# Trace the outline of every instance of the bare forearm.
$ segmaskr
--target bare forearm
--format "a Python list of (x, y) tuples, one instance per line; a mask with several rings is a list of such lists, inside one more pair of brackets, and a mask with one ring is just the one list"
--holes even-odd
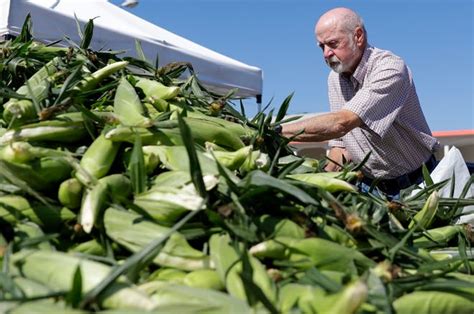
[(283, 126), (282, 132), (284, 136), (291, 137), (304, 129), (304, 132), (296, 137), (295, 140), (305, 142), (313, 141), (318, 142), (341, 137), (353, 128), (361, 124), (360, 119), (355, 114), (348, 111), (339, 111), (339, 112), (323, 114), (303, 120), (285, 124)]

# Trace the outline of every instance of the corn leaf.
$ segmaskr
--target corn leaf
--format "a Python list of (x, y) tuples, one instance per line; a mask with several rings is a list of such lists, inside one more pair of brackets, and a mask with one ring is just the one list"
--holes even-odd
[(249, 259), (248, 252), (244, 249), (241, 256), (242, 264), (242, 272), (239, 274), (242, 281), (247, 298), (248, 302), (251, 306), (256, 306), (257, 302), (261, 302), (266, 308), (270, 313), (275, 314), (279, 312), (262, 290), (253, 280), (253, 269)]
[(130, 174), (131, 181), (134, 193), (135, 194), (140, 194), (146, 190), (147, 179), (143, 152), (142, 145), (141, 137), (136, 133), (134, 143), (128, 167)]
[(192, 181), (197, 191), (201, 197), (206, 198), (207, 194), (203, 179), (203, 176), (199, 162), (190, 128), (186, 123), (180, 113), (178, 116), (178, 121), (179, 127), (181, 134), (188, 156), (190, 164), (190, 169)]
[(135, 48), (137, 56), (140, 60), (147, 62), (147, 60), (142, 47), (141, 43), (137, 38), (135, 41)]
[(80, 265), (78, 264), (74, 273), (73, 281), (72, 282), (72, 286), (69, 292), (67, 293), (66, 298), (66, 302), (74, 308), (78, 307), (82, 298), (82, 278)]
[(259, 170), (254, 170), (238, 185), (250, 191), (255, 186), (259, 187), (263, 187), (275, 189), (285, 193), (297, 199), (302, 202), (309, 204), (317, 205), (318, 204), (313, 197), (312, 197), (304, 191), (293, 185), (284, 180), (277, 179)]
[(425, 164), (423, 164), (422, 167), (422, 172), (423, 176), (426, 186), (432, 186), (434, 183), (430, 175), (430, 173)]
[(282, 121), (286, 114), (290, 103), (293, 96), (294, 96), (294, 92), (293, 92), (288, 96), (287, 96), (280, 107), (274, 122), (277, 123), (281, 121)]
[(14, 43), (24, 43), (28, 42), (32, 40), (32, 26), (31, 15), (32, 14), (28, 13), (22, 26), (22, 28), (20, 34), (13, 42)]

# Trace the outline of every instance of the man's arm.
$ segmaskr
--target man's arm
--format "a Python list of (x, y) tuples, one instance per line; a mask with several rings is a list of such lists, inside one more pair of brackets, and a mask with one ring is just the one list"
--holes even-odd
[(298, 135), (295, 139), (296, 141), (307, 142), (318, 142), (341, 137), (351, 130), (362, 125), (363, 123), (359, 116), (351, 111), (342, 109), (336, 112), (327, 113), (299, 121), (282, 125), (282, 134), (286, 137), (290, 137), (304, 129), (304, 133)]
[[(342, 168), (338, 165), (342, 165), (344, 160), (349, 161), (350, 157), (346, 149), (342, 147), (332, 147), (329, 152), (327, 157), (330, 159), (328, 163), (325, 167), (326, 172), (327, 171), (338, 171)], [(334, 162), (330, 161), (331, 160), (335, 161)]]

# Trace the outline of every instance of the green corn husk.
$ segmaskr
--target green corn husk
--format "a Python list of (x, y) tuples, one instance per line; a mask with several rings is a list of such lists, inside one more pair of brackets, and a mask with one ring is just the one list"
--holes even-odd
[(106, 256), (106, 251), (104, 247), (95, 239), (93, 239), (88, 241), (80, 243), (69, 250), (70, 252), (74, 252), (92, 255), (101, 256)]
[(135, 196), (134, 203), (148, 213), (153, 219), (162, 224), (169, 225), (173, 223), (187, 212), (202, 209), (204, 206), (204, 199), (198, 195), (194, 188), (194, 184), (188, 184), (188, 188), (159, 187), (155, 187), (145, 192)]
[(42, 296), (50, 294), (52, 290), (36, 281), (28, 279), (23, 277), (17, 276), (16, 275), (13, 279), (14, 282), (22, 292), (23, 293), (25, 297), (34, 298), (32, 297)]
[(430, 227), (431, 223), (435, 217), (438, 208), (439, 200), (439, 195), (437, 191), (433, 191), (428, 198), (425, 203), (423, 207), (413, 218), (410, 223), (408, 227), (410, 229), (414, 228), (419, 229), (425, 229)]
[(269, 169), (271, 162), (269, 157), (268, 154), (264, 153), (259, 150), (255, 150), (251, 152), (240, 166), (239, 171), (244, 174), (258, 169), (265, 171)]
[(304, 173), (313, 172), (317, 170), (318, 170), (319, 164), (319, 160), (312, 158), (293, 155), (286, 155), (288, 156), (280, 157), (278, 160), (278, 165), (280, 166), (284, 166), (290, 164), (290, 163), (300, 161), (303, 157), (303, 163), (299, 166), (290, 172), (293, 173)]
[(286, 177), (292, 179), (304, 182), (314, 185), (327, 191), (332, 193), (341, 191), (356, 192), (356, 188), (351, 184), (343, 180), (337, 179), (324, 174), (318, 173), (302, 173), (298, 174), (290, 174)]
[(133, 87), (127, 80), (125, 77), (122, 77), (116, 92), (114, 100), (114, 112), (119, 119), (121, 124), (125, 126), (143, 127), (147, 127), (151, 126), (151, 120), (144, 116), (144, 107), (141, 102)]
[[(134, 128), (124, 126), (113, 129), (106, 133), (106, 138), (116, 141), (122, 141), (133, 143), (137, 133), (140, 135), (143, 145), (183, 145), (183, 141), (179, 129), (177, 121), (168, 121), (168, 125), (166, 128), (150, 129), (136, 127)], [(230, 130), (215, 122), (201, 119), (196, 119), (189, 117), (185, 117), (184, 120), (191, 130), (191, 134), (196, 144), (203, 146), (208, 142), (216, 144), (228, 150), (233, 151), (237, 150), (245, 146), (240, 137)]]
[(110, 130), (106, 132), (105, 137), (111, 141), (120, 142), (135, 143), (135, 136), (138, 134), (140, 137), (143, 145), (182, 145), (182, 139), (178, 128), (168, 129), (154, 129), (152, 130), (147, 128), (137, 127), (118, 126)]
[(57, 230), (62, 224), (63, 219), (62, 214), (63, 209), (42, 204), (33, 204), (26, 198), (19, 195), (0, 195), (0, 219), (12, 224), (15, 224), (25, 218), (37, 224), (46, 230)]
[[(43, 231), (36, 223), (29, 221), (31, 222), (25, 221), (27, 222), (17, 223), (14, 228), (15, 232), (15, 236), (14, 241), (16, 242), (27, 241), (36, 238), (41, 238), (45, 236)], [(33, 246), (29, 245), (28, 248), (35, 248), (43, 250), (53, 250), (53, 248), (49, 241), (44, 241), (34, 244)]]
[(446, 246), (449, 241), (456, 235), (462, 232), (465, 226), (461, 225), (449, 225), (432, 229), (426, 230), (421, 237), (413, 239), (414, 246), (421, 248), (431, 248), (441, 246)]
[[(240, 275), (242, 273), (243, 267), (242, 262), (235, 248), (230, 245), (230, 237), (227, 235), (223, 235), (213, 234), (210, 239), (209, 242), (211, 258), (215, 265), (217, 273), (222, 283), (225, 283), (226, 289), (230, 295), (242, 300), (247, 300), (247, 296), (245, 290), (244, 283)], [(252, 280), (262, 291), (268, 300), (274, 304), (276, 301), (276, 289), (273, 282), (268, 275), (264, 266), (255, 258), (249, 255), (249, 260), (252, 270)]]
[(75, 178), (70, 178), (60, 183), (58, 191), (58, 199), (61, 204), (66, 207), (71, 209), (75, 209), (80, 208), (81, 204), (83, 189), (83, 185)]
[(137, 80), (136, 87), (140, 88), (148, 99), (153, 103), (157, 99), (161, 99), (166, 100), (171, 99), (177, 96), (180, 90), (180, 88), (176, 86), (172, 86), (168, 87), (156, 81), (140, 77), (135, 77)]
[[(93, 288), (107, 276), (110, 272), (111, 268), (101, 263), (72, 256), (64, 253), (51, 251), (43, 251), (23, 250), (12, 255), (12, 266), (18, 269), (24, 277), (33, 280), (43, 284), (53, 291), (67, 291), (72, 287), (72, 283), (75, 271), (79, 267), (81, 271), (82, 281), (82, 293), (85, 294)], [(133, 309), (152, 310), (157, 304), (141, 292), (127, 283), (124, 279), (120, 279), (105, 290), (98, 301), (100, 305), (106, 308), (118, 308), (131, 310)]]
[(222, 313), (239, 314), (254, 313), (246, 303), (240, 300), (221, 292), (212, 290), (178, 285), (156, 281), (140, 285), (139, 288), (151, 296), (159, 305), (154, 309), (161, 313), (178, 313), (182, 314), (201, 313), (218, 314)]
[(165, 186), (173, 188), (181, 188), (190, 183), (191, 181), (191, 176), (189, 171), (172, 170), (163, 172), (156, 176), (153, 180), (152, 187), (163, 187)]
[(210, 159), (214, 159), (218, 161), (222, 165), (230, 170), (237, 170), (243, 163), (251, 152), (252, 150), (252, 146), (246, 146), (233, 152), (220, 151), (216, 150), (216, 151), (209, 151), (204, 155), (209, 157)]
[(78, 84), (75, 88), (76, 91), (85, 92), (92, 90), (101, 82), (113, 74), (125, 68), (129, 63), (126, 61), (119, 61), (109, 64), (93, 73), (89, 76), (87, 76), (82, 80)]
[(153, 272), (148, 278), (148, 282), (155, 281), (164, 281), (177, 284), (183, 284), (183, 280), (184, 278), (188, 273), (184, 271), (178, 269), (162, 267)]
[(472, 314), (474, 307), (474, 302), (462, 296), (451, 293), (438, 291), (416, 291), (402, 296), (394, 301), (393, 306), (396, 312), (396, 313), (411, 314)]
[(321, 288), (317, 286), (312, 286), (293, 283), (284, 285), (279, 291), (278, 298), (278, 307), (281, 313), (291, 313), (299, 309), (303, 310), (304, 308), (306, 313), (316, 312), (312, 307), (312, 301), (317, 302), (321, 300), (326, 295), (325, 291)]
[[(105, 211), (104, 218), (104, 224), (107, 235), (116, 242), (132, 252), (137, 252), (153, 240), (166, 234), (170, 229), (149, 221), (145, 220), (141, 216), (128, 212), (117, 210), (113, 208), (109, 208)], [(208, 256), (190, 246), (182, 235), (178, 233), (174, 233), (166, 242), (165, 246), (153, 260), (155, 264), (189, 271), (193, 270), (211, 268), (212, 266)]]
[(77, 142), (85, 138), (87, 134), (87, 132), (82, 121), (49, 120), (37, 122), (38, 123), (24, 125), (17, 129), (12, 129), (5, 132), (0, 138), (0, 145), (4, 145), (14, 141), (46, 141), (50, 142), (73, 143)]
[(25, 182), (32, 188), (38, 191), (49, 191), (53, 190), (64, 180), (70, 177), (72, 169), (68, 162), (61, 158), (53, 158), (45, 157), (33, 161), (29, 163), (17, 163), (2, 161), (1, 165), (16, 176), (16, 178)]
[(0, 147), (0, 159), (11, 162), (22, 163), (26, 163), (34, 160), (39, 158), (48, 157), (66, 157), (70, 155), (69, 153), (63, 151), (31, 145), (30, 143), (26, 142), (16, 141)]
[[(47, 97), (51, 80), (51, 76), (59, 70), (60, 57), (56, 57), (46, 64), (27, 80), (27, 82), (16, 91), (18, 94), (23, 95), (40, 102)], [(3, 118), (8, 122), (12, 122), (12, 126), (18, 126), (32, 119), (38, 118), (38, 113), (32, 100), (28, 100), (11, 99), (3, 105)]]
[(313, 298), (310, 303), (315, 310), (316, 313), (329, 314), (350, 314), (357, 313), (362, 304), (365, 302), (368, 296), (368, 287), (363, 281), (359, 280), (360, 281), (353, 282), (347, 285), (338, 293), (327, 295), (323, 298), (319, 300)]
[(305, 238), (305, 230), (300, 226), (291, 220), (283, 218), (279, 218), (268, 215), (263, 215), (259, 217), (259, 229), (263, 231), (267, 237), (288, 237), (292, 238), (301, 239)]
[(89, 312), (78, 309), (74, 309), (67, 307), (65, 302), (48, 299), (49, 300), (28, 301), (30, 302), (20, 303), (10, 309), (5, 313), (12, 314), (29, 314), (33, 313), (40, 314), (49, 314), (53, 313), (70, 314), (85, 314)]
[(321, 270), (347, 271), (352, 273), (356, 273), (355, 264), (365, 270), (376, 264), (357, 250), (345, 247), (334, 242), (318, 238), (295, 239), (293, 238), (280, 237), (262, 242), (251, 247), (249, 251), (252, 255), (261, 258), (270, 258), (292, 261), (296, 267), (307, 268), (314, 266)]
[[(143, 151), (145, 155), (155, 155), (157, 159), (159, 159), (163, 166), (169, 170), (190, 171), (189, 158), (187, 154), (185, 146), (158, 146), (154, 145), (152, 146), (144, 146)], [(199, 151), (197, 151), (198, 158), (202, 173), (205, 174), (218, 174), (217, 167), (214, 160), (210, 158), (203, 153)]]
[(93, 187), (85, 190), (81, 206), (78, 222), (86, 233), (90, 233), (94, 225), (96, 225), (98, 217), (108, 205), (107, 200), (118, 200), (127, 198), (132, 193), (132, 188), (130, 180), (125, 176), (121, 174), (113, 174), (99, 179)]
[(81, 158), (80, 165), (82, 169), (76, 173), (76, 177), (82, 184), (90, 184), (90, 178), (98, 179), (104, 177), (109, 171), (113, 164), (120, 147), (120, 143), (106, 139), (104, 134), (101, 134), (93, 141)]
[(182, 280), (183, 284), (190, 287), (207, 289), (216, 290), (224, 290), (224, 286), (220, 280), (218, 273), (214, 270), (208, 269), (202, 269), (200, 270), (196, 270), (189, 273), (184, 276)]

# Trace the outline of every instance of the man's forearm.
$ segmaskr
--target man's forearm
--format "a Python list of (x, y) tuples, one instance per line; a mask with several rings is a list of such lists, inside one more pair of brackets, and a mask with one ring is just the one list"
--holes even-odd
[(360, 119), (353, 113), (346, 110), (332, 113), (327, 113), (296, 122), (285, 124), (283, 126), (282, 132), (285, 137), (290, 137), (304, 130), (304, 132), (296, 137), (295, 140), (305, 142), (316, 142), (328, 140), (340, 137), (342, 136), (355, 127), (361, 125)]

